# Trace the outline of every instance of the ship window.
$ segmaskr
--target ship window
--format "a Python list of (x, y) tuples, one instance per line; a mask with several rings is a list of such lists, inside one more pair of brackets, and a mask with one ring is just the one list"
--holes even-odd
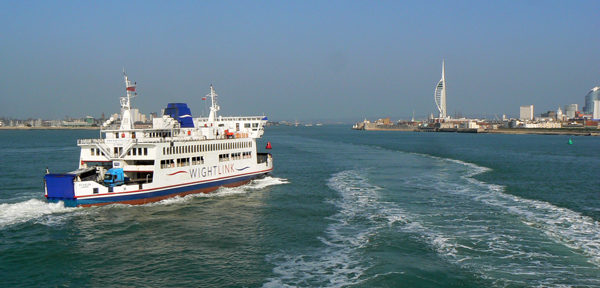
[(96, 149), (92, 148), (90, 150), (92, 156), (95, 156), (95, 150)]
[(177, 159), (177, 166), (180, 167), (189, 166), (189, 158), (181, 158)]
[(192, 157), (192, 165), (197, 165), (204, 164), (204, 160), (202, 156), (197, 156), (199, 157)]
[[(135, 148), (133, 148), (132, 151), (134, 156), (138, 155), (135, 153), (137, 152)], [(128, 154), (129, 156), (129, 151)]]
[(163, 147), (163, 155), (165, 155), (166, 151), (166, 147)]
[(259, 127), (258, 126), (258, 123), (252, 123), (252, 127), (255, 128)]
[(250, 128), (251, 126), (251, 124), (249, 123), (244, 123), (244, 127), (246, 128)]
[(138, 155), (142, 155), (142, 148), (138, 148)]
[(144, 155), (148, 155), (148, 148), (144, 148)]

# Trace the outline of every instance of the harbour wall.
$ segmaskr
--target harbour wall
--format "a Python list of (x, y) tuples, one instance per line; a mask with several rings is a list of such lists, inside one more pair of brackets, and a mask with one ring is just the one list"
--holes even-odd
[(376, 123), (368, 123), (360, 122), (356, 124), (356, 128), (354, 129), (361, 130), (377, 130), (398, 131), (416, 131), (417, 128), (415, 126), (401, 125), (397, 124), (389, 125), (379, 125)]

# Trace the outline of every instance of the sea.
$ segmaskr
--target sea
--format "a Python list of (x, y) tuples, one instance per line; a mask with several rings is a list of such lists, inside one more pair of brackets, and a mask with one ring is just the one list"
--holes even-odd
[[(98, 138), (99, 130), (52, 130), (0, 131), (0, 285), (4, 287), (600, 287), (600, 138), (583, 136), (429, 133), (352, 130), (350, 125), (325, 125), (320, 126), (270, 126), (258, 142), (259, 150), (273, 154), (275, 169), (271, 175), (237, 188), (221, 188), (214, 193), (174, 198), (151, 204), (133, 206), (120, 204), (88, 208), (66, 208), (61, 204), (48, 204), (44, 197), (43, 177), (47, 167), (51, 173), (76, 170), (79, 159), (78, 138)], [(272, 150), (263, 149), (268, 141)]]

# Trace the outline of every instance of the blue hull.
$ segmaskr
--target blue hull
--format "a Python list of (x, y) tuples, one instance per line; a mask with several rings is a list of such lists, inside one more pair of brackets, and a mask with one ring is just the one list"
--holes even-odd
[[(264, 177), (268, 172), (255, 174), (208, 182), (195, 184), (171, 186), (167, 187), (124, 192), (119, 192), (112, 196), (97, 195), (81, 197), (51, 197), (47, 196), (47, 201), (53, 203), (64, 202), (66, 207), (76, 207), (81, 206), (85, 207), (112, 204), (114, 203), (133, 204), (142, 204), (154, 202), (177, 196), (184, 196), (189, 194), (204, 193), (208, 193), (217, 189), (222, 186), (227, 187), (235, 187), (245, 184), (254, 179)], [(142, 193), (136, 193), (142, 191)]]

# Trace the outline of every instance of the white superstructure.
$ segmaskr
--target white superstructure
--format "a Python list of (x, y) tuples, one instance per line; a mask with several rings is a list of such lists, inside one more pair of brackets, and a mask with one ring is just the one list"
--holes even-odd
[[(131, 118), (131, 98), (135, 96), (136, 85), (131, 83), (125, 74), (127, 96), (121, 98), (122, 116), (118, 124), (113, 116), (102, 125), (100, 139), (79, 139), (78, 144), (81, 148), (79, 166), (78, 170), (68, 173), (46, 175), (46, 196), (50, 202), (64, 201), (67, 206), (86, 206), (119, 203), (139, 204), (193, 193), (210, 192), (221, 186), (239, 186), (268, 173), (273, 170), (272, 156), (267, 153), (257, 153), (256, 139), (262, 137), (267, 120), (266, 116), (226, 117), (218, 116), (217, 95), (211, 85), (207, 98), (211, 99), (210, 115), (205, 118), (192, 118), (188, 105), (181, 103), (170, 103), (162, 117), (154, 119), (152, 128), (136, 129)], [(118, 173), (124, 174), (122, 181), (110, 181)], [(64, 177), (72, 179), (72, 191), (68, 191), (69, 182)]]

